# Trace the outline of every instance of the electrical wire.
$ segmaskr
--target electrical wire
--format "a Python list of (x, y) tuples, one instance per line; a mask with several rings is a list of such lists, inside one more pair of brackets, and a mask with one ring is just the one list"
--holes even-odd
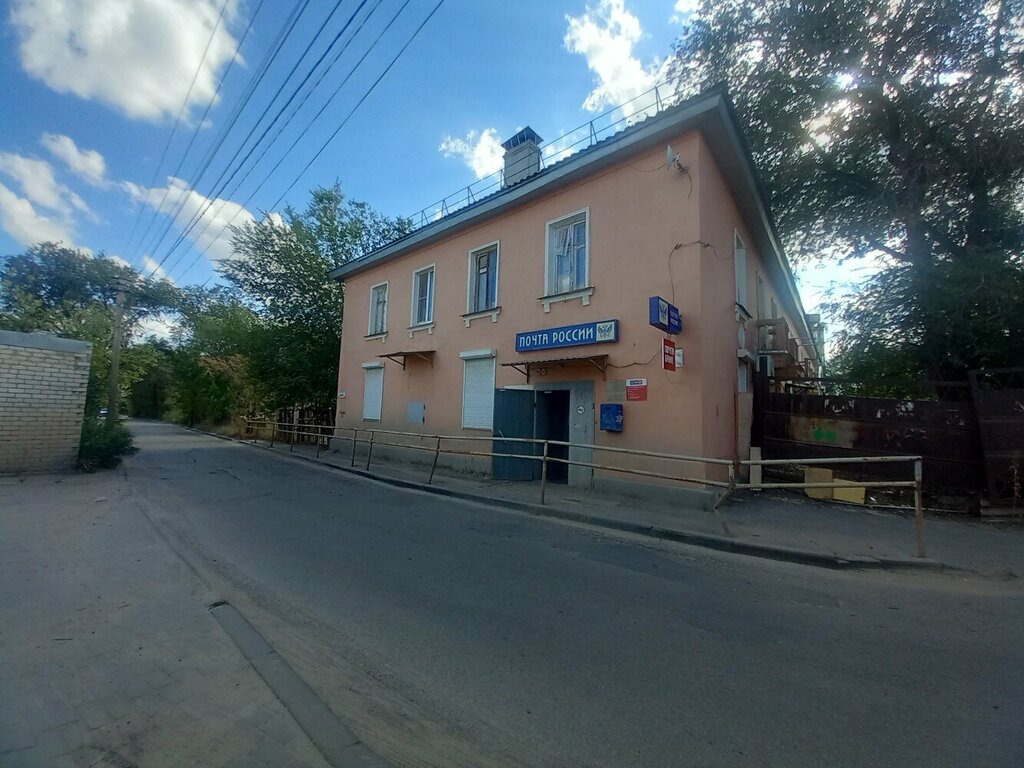
[[(273, 63), (307, 7), (310, 0), (303, 0), (296, 3), (239, 99), (236, 103), (228, 120), (219, 132), (217, 138), (208, 149), (196, 170), (189, 181), (189, 188), (194, 189), (205, 174), (217, 152), (218, 152)], [(159, 234), (148, 250), (154, 254), (167, 235), (187, 201), (187, 196), (183, 195), (173, 210), (168, 214), (168, 218)]]
[[(261, 136), (253, 146), (249, 148), (245, 155), (226, 181), (222, 180), (249, 140), (263, 121), (264, 113), (253, 125), (238, 146), (215, 183), (216, 188), (191, 218), (185, 230), (178, 236), (168, 252), (155, 267), (154, 271), (163, 265), (170, 255), (192, 230), (210, 208), (214, 199), (218, 196), (252, 155), (266, 131)], [(318, 30), (310, 44), (299, 57), (268, 102), (268, 106), (274, 104), (313, 46), (327, 28), (330, 21), (341, 6), (343, 0), (336, 0), (332, 9)], [(286, 104), (274, 117), (275, 122), (312, 73), (312, 69), (294, 91)], [(338, 34), (315, 65), (314, 69), (339, 38)]]
[[(359, 108), (371, 94), (396, 63), (443, 4), (445, 0), (439, 0), (405, 43), (391, 60), (387, 66), (365, 92), (314, 155), (274, 203), (268, 210), (275, 210), (284, 198), (326, 149)], [(209, 245), (193, 259), (182, 275), (187, 274), (198, 260), (209, 251)], [(263, 186), (269, 179), (271, 175), (267, 175), (242, 206), (242, 209)], [(369, 52), (368, 50), (353, 69), (358, 68)], [(230, 226), (238, 212), (236, 213), (226, 226)], [(288, 151), (294, 148), (296, 141)]]
[[(224, 0), (218, 16), (202, 54), (200, 61), (197, 66), (171, 131), (165, 144), (149, 185), (150, 189), (155, 182), (168, 152), (179, 125), (187, 109), (191, 95), (217, 32), (221, 25), (225, 13), (230, 0)], [(140, 200), (137, 214), (124, 248), (124, 252), (128, 252), (144, 210), (144, 205)]]
[[(375, 39), (296, 138), (258, 185), (241, 204), (239, 208), (222, 228), (222, 230), (232, 225), (237, 217), (274, 174), (286, 158), (320, 117), (388, 30), (392, 27), (411, 0), (405, 0)], [(200, 231), (192, 239), (197, 242), (208, 229), (236, 192), (256, 168), (259, 162), (259, 157), (220, 202), (219, 208), (207, 220)], [(366, 22), (380, 6), (378, 2), (355, 31), (352, 37), (338, 53), (335, 58), (307, 94), (305, 101), (327, 73), (354, 40)], [(273, 138), (267, 148), (274, 145), (284, 129), (301, 107), (301, 103)], [(189, 265), (182, 275), (186, 274), (198, 260), (199, 256), (205, 255), (209, 248), (208, 245)], [(174, 269), (187, 252), (183, 251), (170, 269)]]
[[(218, 97), (224, 83), (238, 58), (237, 52), (241, 50), (253, 26), (254, 21), (259, 14), (264, 4), (264, 0), (259, 0), (257, 7), (251, 16), (236, 48), (236, 54), (232, 57), (218, 82), (214, 93), (196, 124), (189, 141), (171, 176), (180, 179), (180, 172), (212, 108)], [(168, 183), (159, 203), (153, 210), (147, 227), (140, 239), (139, 246), (145, 243), (157, 219), (157, 215), (165, 203), (170, 191), (170, 183)], [(132, 258), (138, 255), (137, 251)], [(155, 177), (150, 186), (155, 182)]]

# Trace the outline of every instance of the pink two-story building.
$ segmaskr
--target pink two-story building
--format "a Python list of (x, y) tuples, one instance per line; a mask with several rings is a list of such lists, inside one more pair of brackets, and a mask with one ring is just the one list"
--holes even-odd
[[(754, 368), (783, 365), (812, 375), (818, 367), (820, 333), (805, 313), (726, 93), (714, 91), (664, 110), (545, 168), (538, 135), (527, 127), (507, 142), (502, 189), (332, 272), (346, 287), (339, 378), (337, 425), (432, 434), (540, 438), (727, 459), (745, 458), (749, 452)], [(679, 464), (573, 447), (566, 452), (573, 460), (682, 472)], [(625, 475), (581, 466), (551, 465), (551, 479), (578, 485), (620, 485)], [(512, 479), (537, 477), (537, 462), (495, 459), (472, 467)], [(721, 477), (722, 467), (688, 466), (686, 475)], [(523, 446), (495, 441), (500, 451), (520, 451)]]

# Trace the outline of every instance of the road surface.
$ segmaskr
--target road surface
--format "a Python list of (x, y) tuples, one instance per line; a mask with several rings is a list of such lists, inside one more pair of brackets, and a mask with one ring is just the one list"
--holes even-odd
[(223, 599), (231, 601), (364, 742), (396, 764), (415, 766), (831, 766), (1024, 766), (1024, 599), (1017, 583), (939, 574), (839, 573), (620, 536), (393, 487), (162, 424), (136, 421), (133, 426), (141, 452), (125, 465), (133, 494), (170, 545)]

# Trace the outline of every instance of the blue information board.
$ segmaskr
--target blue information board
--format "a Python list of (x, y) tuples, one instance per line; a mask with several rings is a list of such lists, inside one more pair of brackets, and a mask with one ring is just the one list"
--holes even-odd
[(674, 334), (680, 333), (682, 328), (680, 310), (659, 296), (651, 296), (649, 300), (649, 324), (664, 331)]
[(520, 352), (612, 342), (618, 342), (618, 319), (521, 332), (516, 334), (516, 351)]

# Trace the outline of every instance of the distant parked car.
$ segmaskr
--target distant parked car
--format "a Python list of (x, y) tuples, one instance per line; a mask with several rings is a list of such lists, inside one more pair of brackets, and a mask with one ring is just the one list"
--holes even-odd
[(99, 410), (99, 416), (102, 417), (106, 417), (108, 413), (108, 408), (104, 407)]

